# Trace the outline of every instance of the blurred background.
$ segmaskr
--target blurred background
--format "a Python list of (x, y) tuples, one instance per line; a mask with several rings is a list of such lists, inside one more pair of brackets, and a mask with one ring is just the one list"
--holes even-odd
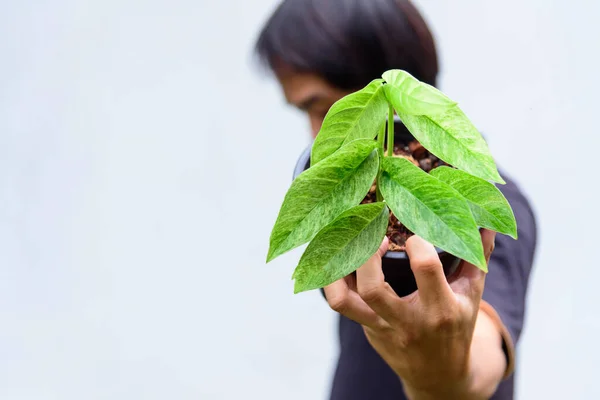
[[(252, 47), (257, 33), (278, 1), (41, 0), (0, 2), (0, 399), (325, 399), (337, 350), (334, 316), (317, 291), (293, 296), (291, 274), (300, 253), (296, 251), (264, 265), (269, 234), (297, 158), (309, 142), (308, 120), (285, 106), (279, 88), (252, 63)], [(598, 261), (592, 257), (597, 234), (596, 163), (599, 78), (600, 3), (591, 1), (507, 0), (501, 2), (416, 0), (434, 32), (441, 57), (441, 89), (457, 100), (486, 136), (499, 164), (522, 185), (538, 215), (540, 241), (529, 293), (527, 322), (518, 353), (517, 399), (599, 399), (600, 387), (595, 381), (600, 361), (600, 318), (595, 308), (600, 302)]]

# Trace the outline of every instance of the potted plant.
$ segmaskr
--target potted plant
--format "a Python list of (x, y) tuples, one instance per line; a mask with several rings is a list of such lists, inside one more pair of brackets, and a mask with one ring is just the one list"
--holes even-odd
[(390, 248), (381, 262), (386, 279), (401, 297), (417, 289), (402, 245), (409, 235), (416, 234), (433, 244), (438, 250), (447, 275), (452, 273), (462, 259), (488, 271), (478, 228), (485, 228), (517, 238), (516, 222), (510, 205), (494, 184), (503, 184), (494, 160), (483, 137), (455, 102), (437, 89), (418, 80), (403, 70), (390, 70), (364, 88), (341, 99), (331, 107), (311, 148), (299, 161), (294, 179), (286, 195), (271, 233), (267, 262), (296, 247), (309, 243), (293, 274), (295, 293), (321, 288), (354, 272), (376, 252), (386, 234), (390, 237)]

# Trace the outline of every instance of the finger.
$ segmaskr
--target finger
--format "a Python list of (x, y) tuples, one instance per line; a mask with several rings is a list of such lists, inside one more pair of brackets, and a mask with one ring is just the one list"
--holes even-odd
[[(465, 261), (462, 261), (456, 280), (452, 282), (451, 286), (454, 292), (462, 294), (467, 296), (475, 302), (479, 302), (483, 293), (485, 281), (486, 273), (474, 265)], [(489, 263), (490, 258), (493, 251), (496, 232), (482, 228), (481, 233), (482, 242), (486, 263)]]
[(425, 305), (444, 304), (448, 304), (453, 295), (445, 275), (441, 261), (433, 245), (415, 234), (406, 241), (406, 251), (410, 261), (410, 265), (414, 275), (418, 287), (419, 297)]
[(357, 292), (366, 304), (385, 320), (397, 318), (398, 314), (403, 306), (402, 302), (390, 286), (385, 280), (381, 265), (381, 259), (388, 248), (388, 241), (386, 237), (376, 253), (362, 266), (356, 272)]
[(333, 310), (362, 325), (372, 327), (378, 327), (383, 321), (360, 297), (355, 291), (349, 289), (345, 279), (341, 279), (324, 288), (326, 298), (329, 305)]
[(356, 274), (354, 271), (352, 274), (348, 275), (344, 278), (345, 282), (350, 290), (356, 292), (357, 292), (356, 279)]

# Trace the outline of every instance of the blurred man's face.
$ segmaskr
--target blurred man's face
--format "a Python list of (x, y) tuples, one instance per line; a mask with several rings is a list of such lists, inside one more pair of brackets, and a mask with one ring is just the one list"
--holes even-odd
[(309, 119), (313, 137), (315, 137), (319, 131), (325, 116), (331, 106), (338, 100), (350, 93), (336, 88), (332, 86), (316, 74), (296, 72), (284, 66), (278, 68), (276, 74), (285, 96), (288, 103), (296, 107), (306, 113)]

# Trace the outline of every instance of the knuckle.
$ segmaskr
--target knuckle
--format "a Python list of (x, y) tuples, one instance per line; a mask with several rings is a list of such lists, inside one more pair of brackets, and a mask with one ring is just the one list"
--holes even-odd
[(339, 295), (334, 295), (326, 299), (331, 309), (343, 315), (345, 311), (347, 311), (349, 304), (349, 299), (347, 294), (343, 294)]
[(429, 319), (429, 325), (433, 331), (438, 332), (453, 332), (460, 325), (460, 321), (456, 317), (454, 313), (445, 311), (441, 311), (432, 315)]
[(398, 336), (397, 342), (397, 346), (402, 349), (408, 349), (414, 346), (418, 346), (421, 340), (422, 340), (422, 336), (415, 332), (411, 330), (405, 330), (402, 334)]
[(382, 319), (378, 319), (373, 325), (369, 326), (363, 326), (363, 330), (372, 338), (376, 337), (380, 340), (388, 341), (391, 336), (393, 332), (393, 328), (386, 321)]
[(441, 261), (437, 255), (423, 255), (421, 256), (413, 257), (411, 260), (411, 264), (412, 268), (424, 273), (433, 273), (437, 271), (442, 266)]
[(388, 322), (381, 318), (380, 317), (374, 325), (374, 327), (380, 334), (385, 335), (389, 335), (393, 333), (394, 329)]
[(358, 294), (365, 302), (370, 303), (379, 301), (382, 297), (382, 294), (384, 289), (384, 285), (374, 285), (358, 289)]

